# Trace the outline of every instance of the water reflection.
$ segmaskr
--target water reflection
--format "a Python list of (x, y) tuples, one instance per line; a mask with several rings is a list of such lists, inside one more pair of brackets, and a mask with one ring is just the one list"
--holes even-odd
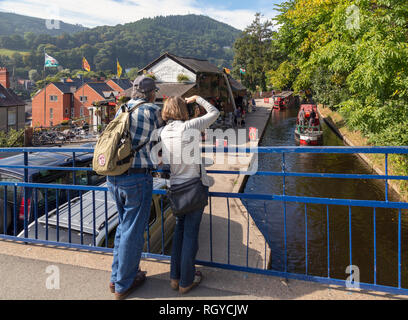
[[(274, 270), (283, 271), (285, 258), (284, 235), (284, 205), (286, 205), (287, 250), (287, 271), (304, 274), (306, 270), (306, 236), (307, 238), (307, 274), (326, 277), (328, 273), (328, 263), (330, 263), (330, 276), (341, 279), (347, 279), (345, 271), (350, 262), (349, 247), (349, 207), (293, 203), (283, 203), (271, 201), (249, 201), (245, 203), (255, 222), (261, 229), (271, 249), (270, 268)], [(377, 284), (396, 286), (398, 281), (398, 210), (390, 209), (379, 209), (351, 207), (352, 256), (352, 263), (360, 268), (360, 281), (374, 283), (374, 214), (376, 215), (377, 267)], [(369, 180), (286, 177), (286, 194), (295, 196), (374, 200), (385, 201), (384, 181)], [(355, 155), (349, 154), (289, 154), (285, 156), (287, 172), (372, 174), (372, 170)], [(263, 146), (296, 146), (294, 137), (297, 109), (290, 109), (283, 111), (274, 110), (262, 141)], [(244, 192), (253, 193), (283, 194), (283, 179), (279, 177), (250, 176)], [(408, 258), (404, 251), (407, 242), (408, 220), (406, 216), (406, 210), (402, 210), (402, 287), (408, 287), (408, 264), (403, 262)], [(282, 156), (278, 154), (259, 154), (259, 170), (280, 172)], [(342, 141), (324, 124), (324, 142), (326, 146), (343, 146)], [(389, 201), (398, 201), (398, 197), (390, 190)], [(329, 225), (330, 233), (328, 238), (327, 222)], [(330, 243), (329, 253), (326, 246)], [(306, 235), (306, 223), (308, 231)]]

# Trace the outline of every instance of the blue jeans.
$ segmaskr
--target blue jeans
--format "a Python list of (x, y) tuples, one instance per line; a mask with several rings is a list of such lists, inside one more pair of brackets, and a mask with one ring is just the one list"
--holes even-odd
[(198, 241), (199, 229), (204, 209), (186, 214), (182, 217), (177, 217), (175, 230), (173, 238), (171, 258), (171, 267), (170, 276), (172, 280), (179, 280), (179, 286), (184, 288), (190, 286), (193, 282), (195, 274), (195, 261), (198, 250)]
[(144, 233), (148, 225), (148, 221), (150, 213), (152, 200), (153, 182), (152, 176), (143, 174), (128, 174), (119, 176), (107, 178), (108, 189), (116, 202), (119, 219), (119, 224), (116, 231), (114, 248), (113, 253), (113, 262), (112, 267), (111, 282), (115, 284), (115, 291), (121, 293), (130, 288), (139, 270), (139, 265), (144, 245)]

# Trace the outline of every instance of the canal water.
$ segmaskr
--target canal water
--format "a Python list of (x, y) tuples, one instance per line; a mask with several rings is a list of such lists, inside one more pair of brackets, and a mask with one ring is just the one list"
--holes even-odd
[[(271, 250), (269, 268), (278, 271), (284, 271), (287, 261), (287, 272), (326, 277), (330, 271), (330, 277), (345, 280), (349, 275), (346, 270), (350, 263), (349, 238), (349, 206), (334, 206), (294, 203), (286, 203), (286, 227), (287, 235), (285, 251), (284, 222), (284, 203), (275, 201), (250, 201), (243, 202), (263, 234)], [(351, 207), (352, 264), (359, 268), (361, 282), (374, 283), (374, 267), (376, 261), (376, 284), (398, 286), (398, 210), (388, 209), (376, 209), (357, 207)], [(342, 179), (286, 177), (286, 195), (296, 196), (385, 201), (385, 182), (380, 180)], [(286, 172), (376, 174), (357, 155), (347, 154), (286, 154)], [(273, 111), (261, 142), (261, 146), (295, 146), (294, 132), (296, 124), (297, 109), (293, 108), (285, 111)], [(245, 187), (245, 193), (269, 194), (281, 195), (283, 191), (283, 177), (250, 176)], [(402, 287), (408, 287), (408, 266), (407, 262), (408, 230), (407, 211), (402, 210), (401, 275)], [(282, 154), (259, 154), (259, 171), (281, 172)], [(324, 124), (324, 146), (343, 146), (342, 140)], [(377, 255), (374, 255), (374, 216), (375, 214)], [(398, 196), (390, 190), (389, 201), (399, 201)]]

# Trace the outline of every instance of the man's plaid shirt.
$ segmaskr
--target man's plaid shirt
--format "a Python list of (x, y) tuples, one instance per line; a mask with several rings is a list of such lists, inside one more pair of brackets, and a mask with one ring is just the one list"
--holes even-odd
[[(153, 103), (145, 103), (132, 112), (130, 120), (130, 131), (133, 145), (133, 149), (137, 149), (140, 146), (151, 140), (152, 133), (165, 125), (161, 116), (161, 108)], [(133, 168), (154, 168), (154, 165), (150, 157), (151, 150), (154, 144), (154, 141), (149, 142), (143, 148), (136, 153), (132, 167)], [(141, 101), (142, 100), (132, 100), (127, 103), (129, 109)], [(117, 115), (122, 111), (119, 108)]]

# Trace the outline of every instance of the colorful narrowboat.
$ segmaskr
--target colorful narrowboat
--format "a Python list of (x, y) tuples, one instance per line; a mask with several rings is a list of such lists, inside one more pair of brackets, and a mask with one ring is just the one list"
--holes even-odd
[(295, 140), (299, 145), (310, 146), (323, 145), (323, 130), (321, 125), (321, 121), (317, 110), (317, 106), (313, 104), (301, 104), (297, 119), (296, 127), (295, 132)]

